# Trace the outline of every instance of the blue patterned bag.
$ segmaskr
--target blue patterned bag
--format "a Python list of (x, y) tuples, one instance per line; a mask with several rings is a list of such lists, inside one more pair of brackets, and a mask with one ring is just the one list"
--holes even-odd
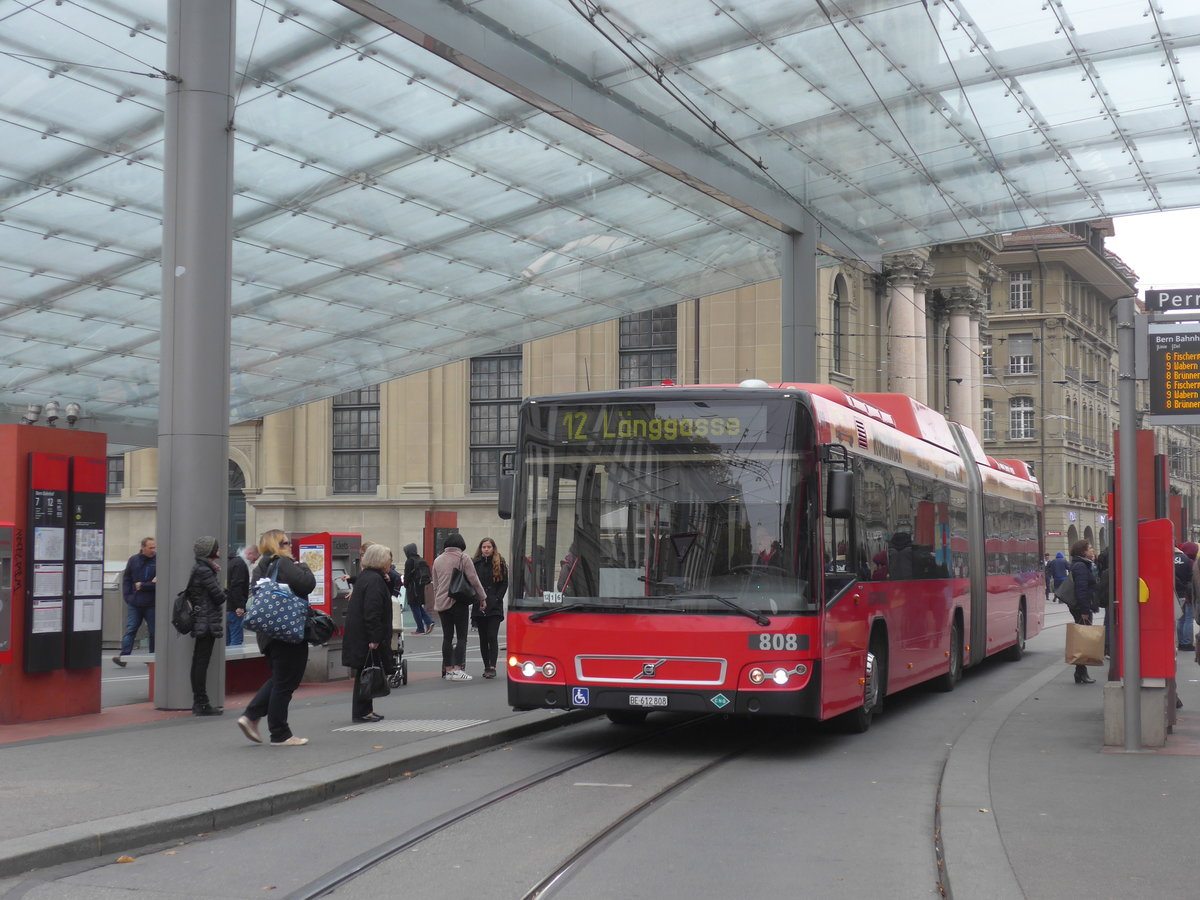
[(267, 576), (257, 581), (247, 602), (243, 621), (244, 627), (268, 637), (297, 645), (303, 642), (309, 605), (307, 601), (297, 596), (288, 585), (281, 583), (277, 580), (278, 560), (268, 572)]

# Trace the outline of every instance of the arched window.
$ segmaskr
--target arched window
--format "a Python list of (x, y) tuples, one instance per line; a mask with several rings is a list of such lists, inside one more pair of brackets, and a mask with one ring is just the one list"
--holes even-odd
[(832, 364), (834, 371), (844, 372), (844, 316), (847, 290), (844, 278), (839, 275), (834, 281), (833, 291), (831, 297), (831, 338)]

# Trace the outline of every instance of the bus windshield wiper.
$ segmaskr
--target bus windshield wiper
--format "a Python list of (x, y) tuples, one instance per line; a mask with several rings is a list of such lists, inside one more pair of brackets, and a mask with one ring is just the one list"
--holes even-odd
[(716, 600), (739, 613), (754, 619), (760, 626), (769, 626), (771, 623), (770, 619), (761, 613), (741, 605), (731, 598), (714, 594), (688, 594), (679, 595), (679, 599), (697, 599)]
[(640, 601), (647, 598), (641, 597), (609, 598), (618, 603), (578, 602), (539, 611), (530, 616), (530, 621), (537, 621), (556, 614), (569, 611), (630, 612), (665, 612), (676, 613), (681, 611), (675, 608), (660, 606), (642, 606), (630, 607), (623, 601), (636, 600)]

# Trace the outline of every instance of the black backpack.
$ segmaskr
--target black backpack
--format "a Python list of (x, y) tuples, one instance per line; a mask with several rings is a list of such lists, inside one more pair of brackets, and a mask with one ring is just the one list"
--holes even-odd
[(1175, 591), (1177, 596), (1182, 596), (1187, 594), (1193, 578), (1193, 562), (1182, 550), (1176, 549), (1174, 553), (1174, 575)]
[(173, 602), (171, 624), (181, 634), (189, 636), (192, 632), (194, 623), (193, 608), (188, 593), (188, 588), (179, 592)]

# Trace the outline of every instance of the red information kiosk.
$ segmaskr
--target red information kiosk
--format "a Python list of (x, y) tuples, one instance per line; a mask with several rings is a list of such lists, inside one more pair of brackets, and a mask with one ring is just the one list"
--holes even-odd
[(30, 425), (2, 425), (0, 433), (0, 575), (0, 725), (99, 712), (104, 548), (104, 517), (107, 474), (105, 434)]

